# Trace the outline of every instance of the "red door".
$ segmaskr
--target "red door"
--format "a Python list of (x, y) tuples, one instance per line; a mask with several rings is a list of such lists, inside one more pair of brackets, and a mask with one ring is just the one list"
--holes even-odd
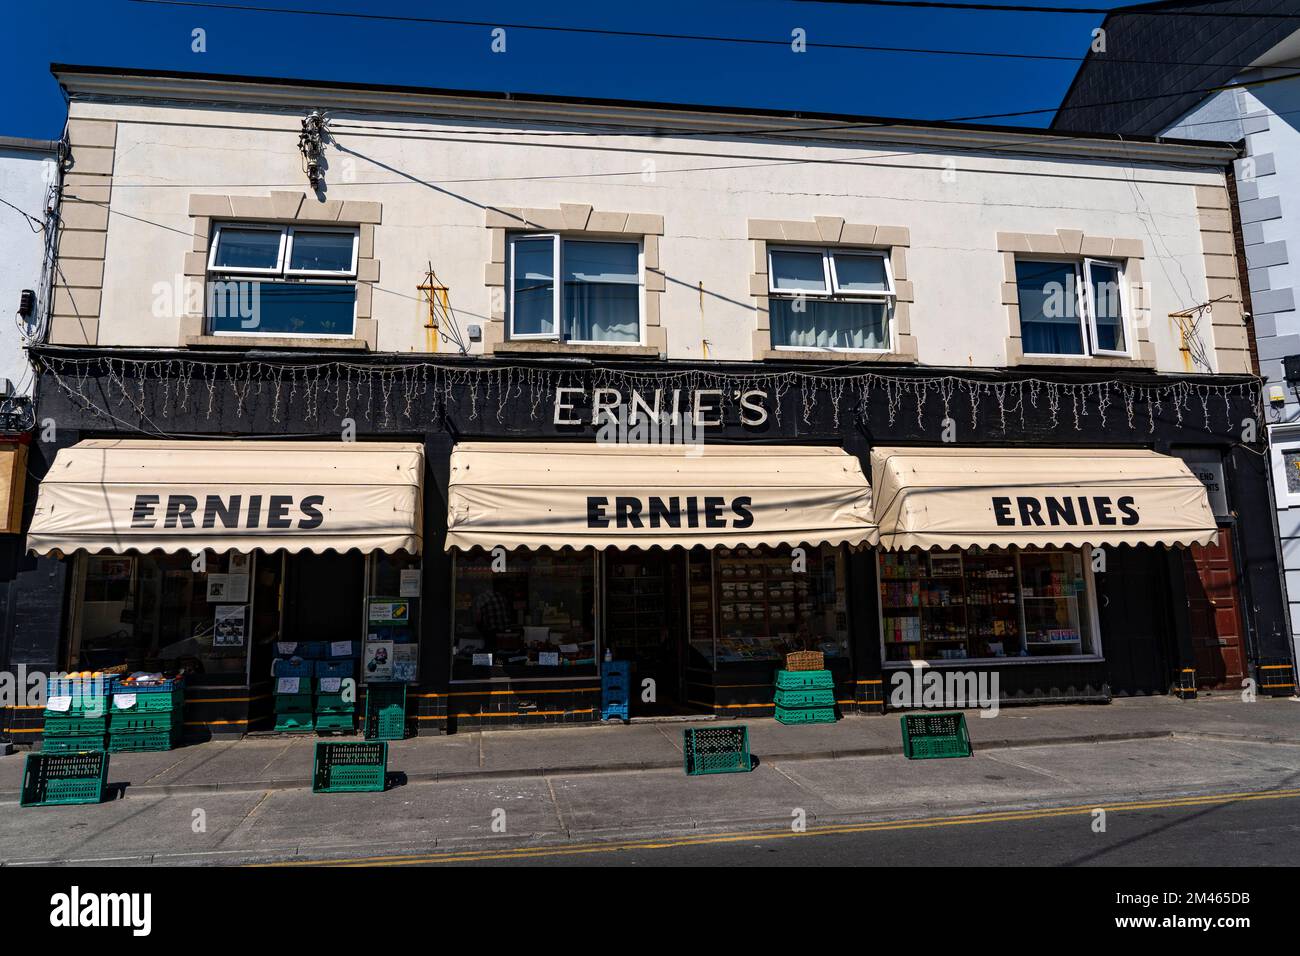
[(1245, 674), (1245, 659), (1236, 566), (1229, 530), (1220, 529), (1216, 541), (1209, 545), (1192, 547), (1184, 551), (1184, 573), (1188, 601), (1191, 636), (1194, 648), (1197, 685), (1202, 688), (1240, 688)]

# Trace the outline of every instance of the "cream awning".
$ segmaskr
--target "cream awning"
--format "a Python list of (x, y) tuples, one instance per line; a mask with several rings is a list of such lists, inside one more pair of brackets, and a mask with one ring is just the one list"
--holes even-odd
[(89, 440), (59, 451), (40, 486), (27, 546), (35, 553), (162, 551), (347, 551), (421, 551), (423, 450), (420, 444), (364, 442)]
[(1213, 541), (1217, 529), (1204, 488), (1181, 460), (1146, 450), (1021, 448), (948, 448), (877, 447), (871, 454), (872, 481), (881, 543), (886, 549), (993, 547), (1048, 547), (1132, 544), (1201, 544)]
[(871, 511), (871, 492), (859, 462), (839, 448), (790, 446), (555, 443), (462, 443), (454, 447), (451, 459), (447, 547), (601, 548), (875, 543), (876, 530)]

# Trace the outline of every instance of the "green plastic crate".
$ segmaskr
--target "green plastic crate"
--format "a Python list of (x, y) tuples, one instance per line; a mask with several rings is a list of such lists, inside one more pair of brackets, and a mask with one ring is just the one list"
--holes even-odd
[(830, 670), (804, 671), (795, 671), (779, 670), (776, 674), (776, 688), (783, 690), (794, 690), (834, 688), (834, 679)]
[(904, 755), (909, 759), (925, 759), (972, 756), (972, 749), (964, 714), (957, 712), (945, 713), (920, 713), (903, 715), (900, 719), (903, 741)]
[(91, 736), (46, 737), (42, 740), (40, 753), (74, 753), (100, 751), (105, 750), (105, 735)]
[(309, 711), (305, 712), (281, 713), (276, 714), (276, 722), (273, 730), (280, 732), (313, 730), (315, 714)]
[(102, 735), (106, 732), (108, 722), (106, 717), (91, 718), (87, 717), (45, 716), (43, 732), (46, 736), (87, 736)]
[(113, 736), (125, 733), (130, 734), (165, 731), (178, 731), (182, 722), (182, 715), (180, 711), (137, 714), (133, 712), (115, 713), (109, 718), (109, 735)]
[(687, 775), (699, 775), (751, 771), (753, 767), (749, 751), (747, 727), (742, 725), (683, 729), (684, 768)]
[(400, 685), (368, 685), (367, 689), (365, 723), (365, 739), (392, 740), (399, 740), (404, 738), (406, 731), (406, 684)]
[(775, 693), (775, 704), (780, 708), (831, 707), (835, 706), (835, 693), (833, 688), (786, 690), (778, 688)]
[(114, 700), (110, 713), (119, 714), (130, 714), (178, 711), (182, 709), (184, 700), (184, 691), (182, 687), (169, 691), (139, 693), (135, 695), (135, 704), (130, 708), (117, 707), (116, 699), (123, 694), (114, 694)]
[(274, 710), (277, 714), (281, 713), (310, 712), (313, 708), (313, 696), (308, 694), (282, 695), (278, 694), (274, 698)]
[(789, 709), (777, 705), (774, 715), (777, 721), (786, 724), (834, 723), (836, 719), (834, 707), (804, 707)]
[(314, 709), (317, 714), (351, 714), (355, 712), (356, 706), (354, 701), (345, 701), (343, 693), (321, 693), (316, 696)]
[(312, 790), (316, 793), (359, 792), (381, 792), (386, 788), (388, 749), (387, 742), (323, 742), (316, 743)]
[(108, 738), (107, 750), (111, 753), (132, 752), (157, 752), (175, 749), (182, 741), (181, 733), (168, 730), (147, 732), (111, 734)]
[(318, 731), (351, 730), (355, 729), (355, 719), (353, 714), (336, 714), (328, 713), (315, 715), (314, 727)]
[(106, 787), (109, 758), (104, 752), (81, 753), (29, 753), (25, 760), (20, 802), (21, 807), (82, 804), (96, 804), (102, 801)]

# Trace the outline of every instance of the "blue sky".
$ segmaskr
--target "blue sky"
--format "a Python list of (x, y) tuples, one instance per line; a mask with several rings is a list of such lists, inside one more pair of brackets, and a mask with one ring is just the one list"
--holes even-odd
[[(7, 39), (0, 42), (0, 86), (9, 92), (0, 104), (0, 134), (50, 138), (60, 135), (66, 108), (48, 69), (51, 62), (618, 98), (939, 119), (1055, 107), (1066, 90), (1100, 16), (873, 8), (782, 0), (657, 0), (653, 3), (565, 2), (394, 0), (229, 0), (242, 5), (472, 20), (506, 24), (505, 53), (493, 53), (491, 28), (223, 10), (119, 0), (4, 0)], [(782, 40), (774, 46), (531, 31), (509, 23)], [(1060, 60), (1015, 59), (817, 48), (817, 42), (1055, 56)], [(800, 54), (788, 46), (794, 29), (803, 29), (810, 47)], [(1052, 114), (987, 122), (1046, 125)], [(206, 31), (206, 53), (191, 51), (193, 29)], [(1069, 0), (1036, 0), (1056, 6)]]

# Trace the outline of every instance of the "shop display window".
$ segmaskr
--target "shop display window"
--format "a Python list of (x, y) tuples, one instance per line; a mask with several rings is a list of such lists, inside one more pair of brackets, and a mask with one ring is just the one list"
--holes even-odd
[[(80, 560), (76, 635), (69, 667), (129, 671), (141, 670), (184, 671), (194, 675), (228, 676), (244, 683), (254, 622), (256, 555), (207, 553), (204, 571), (195, 572), (192, 555), (84, 555)], [(264, 570), (275, 572), (274, 562)]]
[(971, 549), (963, 552), (927, 553), (883, 553), (879, 556), (881, 621), (885, 661), (986, 659), (1091, 655), (1095, 652), (1091, 597), (1083, 556), (1077, 551), (1047, 552), (996, 552)]
[(363, 681), (413, 683), (419, 680), (420, 599), (422, 580), (420, 556), (398, 553), (375, 552), (368, 556), (367, 616), (367, 652), (361, 676)]
[(806, 567), (798, 571), (791, 547), (717, 549), (714, 553), (714, 580), (718, 621), (715, 657), (716, 663), (781, 660), (788, 651), (821, 650), (829, 657), (848, 657), (849, 641), (845, 595), (845, 562), (841, 550), (831, 546), (803, 548)]
[(477, 551), (455, 555), (452, 674), (454, 680), (506, 677), (542, 677), (595, 676), (598, 651), (596, 633), (596, 552), (565, 553), (516, 551), (505, 556), (504, 565), (493, 571), (493, 555)]

